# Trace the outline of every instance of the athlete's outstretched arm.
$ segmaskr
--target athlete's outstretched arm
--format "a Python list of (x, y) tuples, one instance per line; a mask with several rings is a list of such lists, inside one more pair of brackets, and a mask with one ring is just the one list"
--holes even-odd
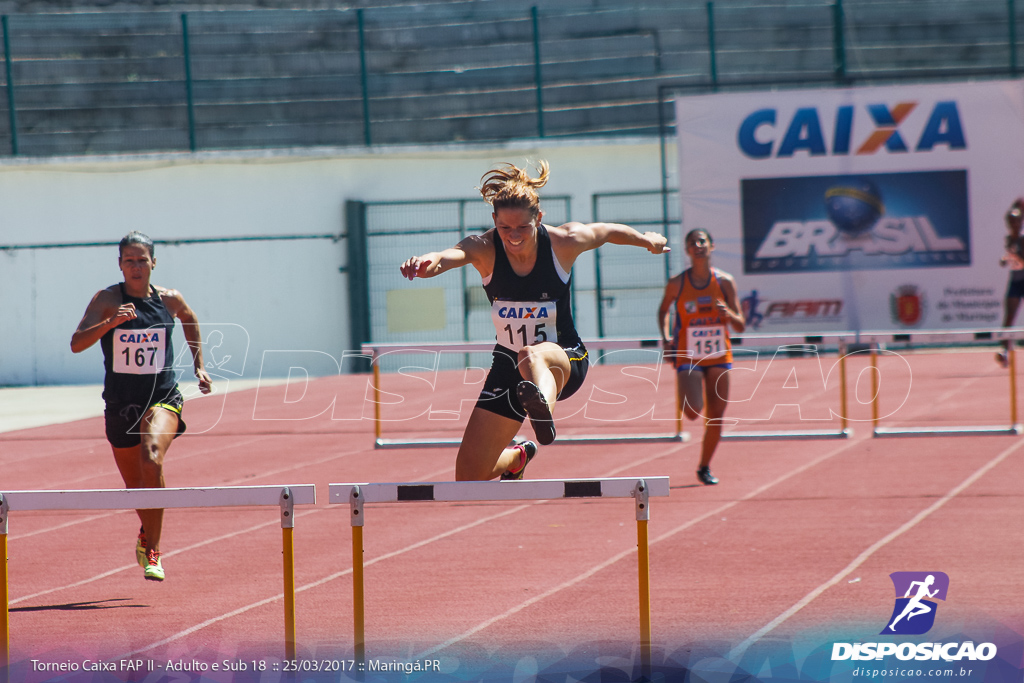
[(584, 250), (593, 249), (607, 243), (621, 245), (642, 247), (654, 254), (668, 253), (667, 238), (659, 233), (650, 231), (642, 233), (627, 225), (614, 223), (592, 223), (590, 224), (572, 224), (570, 232), (575, 234), (578, 241), (585, 245)]
[(669, 280), (665, 288), (663, 298), (658, 309), (658, 328), (660, 332), (662, 342), (667, 342), (672, 340), (671, 324), (671, 310), (675, 302), (679, 296), (682, 279), (682, 275), (677, 275)]
[(477, 266), (485, 237), (473, 235), (466, 238), (453, 247), (441, 251), (428, 253), (411, 257), (401, 264), (400, 271), (405, 278), (411, 280), (417, 277), (424, 278), (434, 277), (449, 270), (472, 264)]

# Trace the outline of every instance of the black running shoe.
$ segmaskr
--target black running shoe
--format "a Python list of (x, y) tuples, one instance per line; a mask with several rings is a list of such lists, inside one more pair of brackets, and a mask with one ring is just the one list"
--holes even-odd
[(549, 405), (537, 386), (530, 381), (521, 381), (517, 387), (517, 394), (520, 402), (529, 417), (539, 445), (550, 445), (555, 439), (555, 428)]
[(697, 477), (704, 485), (714, 485), (720, 482), (710, 471), (709, 467), (700, 467), (697, 471)]
[(526, 461), (518, 471), (514, 472), (506, 471), (500, 475), (500, 480), (522, 480), (524, 476), (526, 466), (533, 458), (536, 454), (538, 449), (537, 445), (531, 441), (521, 441), (514, 444), (514, 446), (521, 446), (526, 456)]

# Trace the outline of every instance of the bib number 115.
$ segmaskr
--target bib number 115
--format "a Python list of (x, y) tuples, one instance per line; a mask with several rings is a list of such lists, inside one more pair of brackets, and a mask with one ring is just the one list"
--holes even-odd
[(510, 348), (517, 350), (528, 345), (543, 342), (549, 340), (545, 328), (547, 323), (521, 323), (514, 327), (511, 323), (504, 326), (503, 331), (507, 336), (508, 344)]

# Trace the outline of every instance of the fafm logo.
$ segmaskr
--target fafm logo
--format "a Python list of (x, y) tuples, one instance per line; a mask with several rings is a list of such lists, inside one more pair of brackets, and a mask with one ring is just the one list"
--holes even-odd
[[(938, 605), (936, 600), (945, 601), (949, 586), (949, 578), (944, 572), (895, 572), (889, 575), (895, 587), (896, 598), (893, 611), (880, 635), (920, 635), (929, 631), (934, 625)], [(870, 660), (881, 660), (893, 655), (899, 660), (934, 661), (989, 661), (997, 655), (997, 647), (992, 643), (982, 643), (975, 645), (972, 641), (940, 643), (936, 642), (906, 643), (881, 642), (833, 643), (832, 661), (845, 660), (865, 661)]]

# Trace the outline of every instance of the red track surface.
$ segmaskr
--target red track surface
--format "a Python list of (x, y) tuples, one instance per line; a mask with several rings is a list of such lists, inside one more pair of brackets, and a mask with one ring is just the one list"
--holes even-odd
[[(849, 362), (853, 439), (723, 442), (712, 465), (721, 485), (701, 487), (694, 478), (702, 430), (690, 423), (691, 442), (544, 447), (527, 472), (530, 478), (670, 476), (672, 496), (652, 499), (650, 529), (654, 651), (688, 665), (725, 653), (757, 633), (769, 640), (872, 639), (893, 611), (892, 571), (942, 571), (950, 576), (950, 591), (929, 640), (978, 629), (1012, 639), (1024, 633), (1024, 523), (1024, 440), (1018, 436), (930, 437), (872, 440), (869, 407), (870, 386), (864, 357)], [(638, 636), (636, 533), (632, 500), (370, 505), (365, 516), (367, 656), (406, 660), (447, 643), (435, 656), (468, 659), (516, 650), (540, 661), (581, 650), (634, 654)], [(14, 512), (10, 518), (9, 553), (12, 657), (25, 681), (47, 680), (54, 674), (29, 671), (28, 659), (52, 662), (119, 657), (208, 661), (284, 657), (280, 513), (267, 509), (170, 510), (163, 537), (165, 583), (145, 582), (133, 557), (138, 520), (132, 512)], [(372, 421), (372, 415), (367, 376), (343, 376), (312, 381), (304, 395), (282, 386), (190, 400), (184, 413), (190, 429), (170, 450), (164, 473), (169, 487), (316, 483), (319, 503), (296, 516), (297, 624), (300, 658), (352, 656), (352, 579), (348, 507), (326, 504), (330, 482), (452, 480), (455, 448), (374, 450)], [(886, 425), (1009, 424), (1008, 380), (988, 352), (910, 356), (906, 382), (883, 364), (883, 415), (895, 409), (893, 395), (909, 395)], [(0, 435), (0, 490), (120, 488), (100, 418)], [(668, 369), (596, 366), (580, 394), (559, 407), (559, 433), (673, 433), (673, 392)], [(766, 416), (777, 403), (802, 403), (805, 418), (839, 402), (837, 377), (823, 385), (815, 360), (799, 359), (734, 374), (733, 398), (752, 398), (729, 409), (732, 417)], [(457, 420), (429, 420), (422, 411), (452, 408), (478, 391), (458, 373), (439, 373), (432, 390), (424, 379), (384, 375), (383, 388), (406, 401), (384, 406), (384, 437), (460, 436), (468, 406)], [(768, 423), (743, 422), (734, 429), (838, 428), (838, 421), (800, 424), (794, 407), (779, 406)]]

